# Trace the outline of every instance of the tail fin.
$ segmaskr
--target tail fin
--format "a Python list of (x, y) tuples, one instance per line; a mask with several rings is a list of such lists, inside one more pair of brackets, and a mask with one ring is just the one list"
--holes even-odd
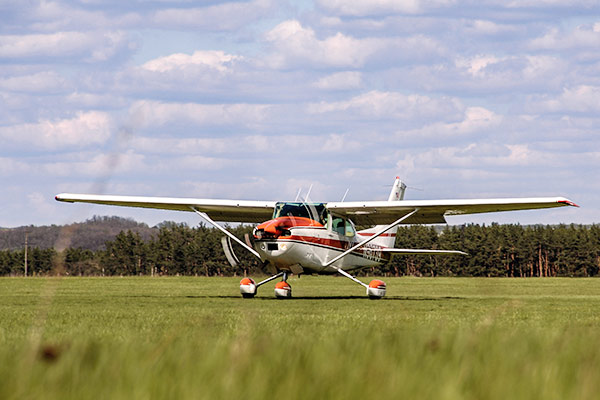
[(403, 200), (406, 188), (407, 187), (405, 183), (401, 181), (399, 177), (396, 177), (392, 190), (388, 199), (388, 201), (396, 201)]
[[(375, 239), (371, 243), (387, 247), (394, 247), (395, 244), (396, 234), (398, 227), (395, 227), (390, 229), (380, 236)], [(397, 176), (389, 196), (388, 201), (399, 201), (403, 200), (406, 188), (406, 185)], [(368, 237), (373, 235), (385, 227), (385, 225), (377, 225), (372, 228), (356, 232), (360, 235)]]

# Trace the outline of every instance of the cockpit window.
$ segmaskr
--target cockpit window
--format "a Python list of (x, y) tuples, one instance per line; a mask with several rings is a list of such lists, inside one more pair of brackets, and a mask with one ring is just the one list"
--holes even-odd
[(355, 229), (351, 221), (350, 221), (345, 218), (338, 216), (333, 215), (332, 224), (331, 230), (341, 235), (345, 235), (346, 236), (351, 237), (355, 235)]
[(308, 218), (318, 222), (323, 225), (327, 225), (328, 213), (327, 209), (323, 203), (305, 203), (296, 202), (292, 203), (277, 203), (274, 210), (273, 219), (285, 216), (291, 216)]

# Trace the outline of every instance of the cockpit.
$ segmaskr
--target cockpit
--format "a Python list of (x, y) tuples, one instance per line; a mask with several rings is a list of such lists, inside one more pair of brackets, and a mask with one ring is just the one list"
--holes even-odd
[(276, 203), (273, 215), (273, 219), (281, 217), (289, 217), (287, 216), (307, 218), (317, 222), (325, 227), (329, 230), (341, 235), (349, 237), (355, 236), (356, 231), (352, 222), (346, 218), (341, 216), (331, 214), (324, 203), (283, 202)]
[(320, 224), (326, 226), (329, 212), (323, 203), (306, 203), (296, 202), (288, 203), (280, 202), (276, 204), (273, 215), (273, 219), (288, 216), (307, 218), (320, 223)]

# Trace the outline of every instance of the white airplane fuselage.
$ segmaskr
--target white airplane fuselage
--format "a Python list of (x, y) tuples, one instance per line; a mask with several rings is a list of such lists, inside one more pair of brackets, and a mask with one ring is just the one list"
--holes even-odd
[(257, 238), (256, 233), (254, 247), (264, 261), (267, 261), (278, 270), (304, 273), (331, 274), (337, 273), (340, 268), (348, 271), (362, 268), (375, 266), (389, 259), (389, 255), (381, 253), (383, 246), (369, 243), (328, 266), (326, 264), (353, 246), (367, 239), (358, 233), (351, 236), (334, 231), (325, 226), (296, 226), (287, 228), (286, 234), (275, 238)]

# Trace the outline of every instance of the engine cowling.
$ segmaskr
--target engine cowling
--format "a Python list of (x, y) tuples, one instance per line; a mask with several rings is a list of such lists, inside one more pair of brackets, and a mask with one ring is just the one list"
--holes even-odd
[(257, 289), (256, 284), (254, 280), (250, 278), (243, 278), (240, 282), (240, 291), (242, 295), (242, 297), (247, 298), (251, 298), (255, 296), (257, 291)]
[(370, 299), (379, 299), (385, 296), (386, 292), (386, 286), (385, 282), (376, 279), (371, 281), (367, 289), (367, 294)]
[(288, 283), (284, 281), (281, 281), (276, 284), (275, 289), (275, 294), (277, 298), (290, 298), (292, 293), (291, 291), (291, 287)]

